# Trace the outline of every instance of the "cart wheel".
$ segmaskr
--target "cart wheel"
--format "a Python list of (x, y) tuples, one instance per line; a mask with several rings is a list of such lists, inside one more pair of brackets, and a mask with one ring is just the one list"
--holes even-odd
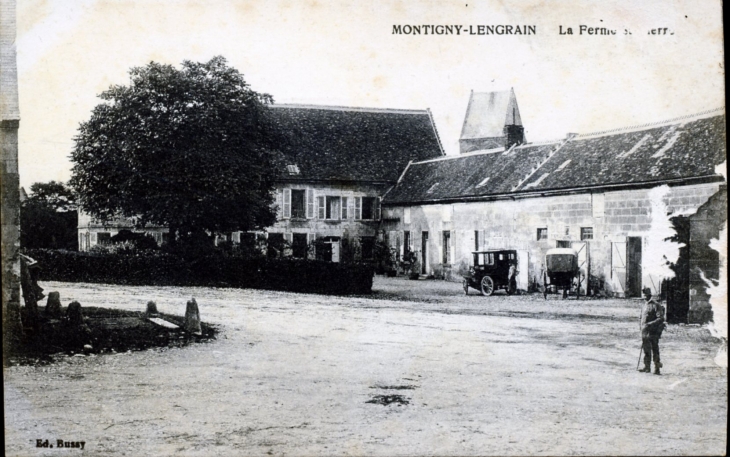
[(465, 295), (468, 295), (469, 281), (465, 278), (463, 281), (463, 288)]
[(493, 295), (492, 294), (494, 290), (494, 283), (491, 277), (489, 276), (485, 276), (482, 278), (481, 285), (481, 291), (482, 295), (487, 296)]

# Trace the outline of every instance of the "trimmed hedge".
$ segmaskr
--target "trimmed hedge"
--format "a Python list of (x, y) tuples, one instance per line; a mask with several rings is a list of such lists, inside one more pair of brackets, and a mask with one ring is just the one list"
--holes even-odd
[(68, 251), (38, 249), (24, 251), (27, 255), (38, 261), (40, 268), (38, 279), (71, 282), (80, 282), (133, 285), (189, 286), (250, 288), (339, 295), (368, 294), (372, 291), (374, 269), (372, 265), (335, 263), (314, 260), (258, 258), (254, 259), (220, 256), (209, 256), (189, 261), (170, 254), (157, 251), (136, 255), (105, 255)]

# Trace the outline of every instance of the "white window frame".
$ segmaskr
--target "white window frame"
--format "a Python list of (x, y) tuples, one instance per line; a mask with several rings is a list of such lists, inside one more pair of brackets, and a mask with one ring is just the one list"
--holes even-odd
[(355, 197), (354, 202), (355, 206), (354, 211), (354, 219), (357, 220), (362, 220), (362, 197)]

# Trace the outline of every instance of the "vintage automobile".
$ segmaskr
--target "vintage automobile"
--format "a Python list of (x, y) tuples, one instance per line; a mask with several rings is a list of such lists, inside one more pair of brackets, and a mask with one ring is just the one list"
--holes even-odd
[(469, 270), (468, 274), (464, 276), (463, 285), (465, 294), (468, 294), (469, 287), (479, 290), (483, 295), (488, 296), (498, 289), (504, 289), (508, 295), (516, 292), (516, 279), (518, 263), (517, 258), (517, 252), (514, 250), (486, 250), (472, 252), (473, 256), (473, 265)]
[(563, 298), (567, 297), (569, 292), (575, 291), (577, 297), (580, 297), (580, 288), (582, 279), (578, 261), (578, 254), (574, 249), (568, 248), (555, 248), (547, 251), (545, 258), (545, 270), (543, 274), (543, 294), (546, 299), (549, 292), (557, 293), (559, 290), (563, 290)]

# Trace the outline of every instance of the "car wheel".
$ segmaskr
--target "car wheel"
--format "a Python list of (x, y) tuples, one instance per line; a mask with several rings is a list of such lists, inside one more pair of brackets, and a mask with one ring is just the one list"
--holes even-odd
[(463, 288), (465, 295), (469, 295), (468, 294), (469, 283), (467, 279), (464, 279), (463, 282)]
[(491, 296), (494, 291), (494, 283), (491, 277), (487, 276), (484, 276), (481, 281), (481, 291), (482, 295), (487, 296)]

